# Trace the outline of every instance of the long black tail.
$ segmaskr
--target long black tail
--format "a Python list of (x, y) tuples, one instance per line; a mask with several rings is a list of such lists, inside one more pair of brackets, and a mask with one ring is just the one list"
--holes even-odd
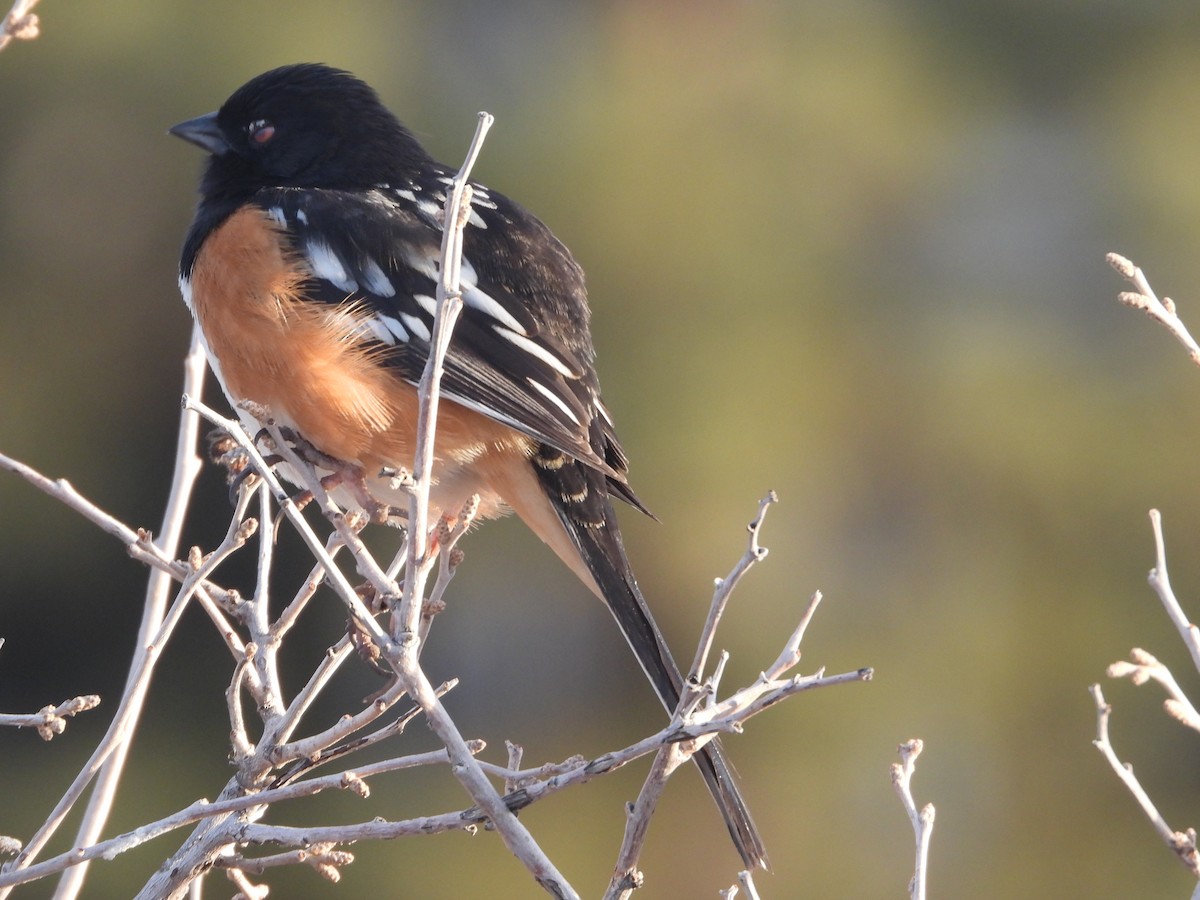
[[(600, 590), (605, 601), (661, 701), (668, 711), (673, 713), (680, 698), (682, 677), (640, 591), (624, 550), (614, 511), (608, 498), (603, 474), (591, 470), (584, 474), (589, 490), (570, 498), (550, 494), (552, 504)], [(745, 865), (750, 868), (767, 866), (765, 846), (736, 783), (723, 748), (715, 738), (693, 757), (723, 817), (735, 845)]]

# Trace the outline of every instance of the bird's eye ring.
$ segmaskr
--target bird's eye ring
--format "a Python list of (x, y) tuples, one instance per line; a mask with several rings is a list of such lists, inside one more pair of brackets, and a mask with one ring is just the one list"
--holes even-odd
[(252, 143), (259, 145), (265, 144), (271, 140), (275, 133), (275, 126), (264, 118), (253, 122), (248, 126), (247, 131), (250, 139)]

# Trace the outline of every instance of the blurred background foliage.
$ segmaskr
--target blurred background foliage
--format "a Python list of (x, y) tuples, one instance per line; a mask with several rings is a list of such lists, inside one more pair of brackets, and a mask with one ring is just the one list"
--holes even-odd
[[(939, 897), (1186, 896), (1190, 884), (1090, 745), (1095, 717), (1085, 687), (1135, 643), (1161, 655), (1195, 694), (1196, 675), (1143, 579), (1153, 559), (1147, 508), (1163, 509), (1175, 585), (1200, 616), (1200, 375), (1165, 331), (1118, 305), (1104, 251), (1124, 251), (1200, 326), (1200, 181), (1195, 176), (1200, 9), (1187, 2), (790, 2), (287, 2), (119, 0), (81, 5), (44, 0), (42, 37), (0, 54), (0, 450), (77, 486), (128, 523), (156, 527), (165, 497), (189, 321), (175, 288), (177, 250), (191, 215), (200, 156), (164, 133), (168, 125), (212, 108), (248, 77), (286, 61), (323, 60), (364, 76), (442, 160), (459, 162), (481, 108), (498, 116), (477, 171), (481, 180), (529, 205), (571, 246), (589, 274), (602, 379), (633, 463), (633, 482), (662, 524), (624, 514), (627, 543), (644, 587), (680, 655), (689, 653), (716, 577), (742, 552), (745, 523), (768, 487), (781, 494), (764, 536), (773, 553), (738, 593), (718, 643), (734, 653), (726, 685), (742, 684), (772, 659), (814, 588), (827, 596), (805, 642), (805, 669), (876, 667), (874, 683), (793, 699), (729, 741), (775, 865), (760, 881), (764, 897), (902, 897), (911, 871), (911, 831), (887, 779), (898, 741), (925, 738), (916, 794), (938, 805), (930, 885)], [(529, 762), (610, 749), (651, 729), (662, 717), (607, 615), (516, 522), (474, 534), (428, 654), (435, 676), (463, 678), (450, 703), (469, 736), (523, 741)], [(25, 710), (88, 691), (109, 701), (48, 746), (30, 732), (0, 732), (0, 830), (24, 837), (43, 819), (111, 715), (135, 632), (144, 573), (109, 539), (12, 476), (0, 477), (0, 709)], [(168, 648), (110, 834), (218, 792), (226, 777), (224, 698), (230, 661), (206, 620), (193, 612)], [(308, 871), (273, 875), (279, 895), (536, 897), (533, 885), (491, 834), (359, 846), (341, 889), (327, 889)], [(646, 897), (706, 897), (733, 880), (736, 859), (697, 778), (686, 772), (670, 787), (645, 855)], [(585, 896), (604, 885), (641, 768), (537, 805), (524, 818)], [(1197, 740), (1160, 714), (1158, 691), (1113, 684), (1114, 738), (1177, 828), (1200, 820)], [(279, 810), (277, 822), (415, 815), (466, 805), (447, 774), (379, 781), (369, 805), (343, 796)], [(93, 869), (91, 896), (130, 895), (180, 834)], [(188, 540), (211, 548), (229, 512), (219, 475), (206, 473)], [(343, 627), (330, 597), (293, 645), (296, 679)], [(341, 697), (351, 705), (377, 684), (364, 673)], [(244, 585), (246, 565), (231, 564), (224, 578)], [(404, 747), (429, 746), (419, 728)]]

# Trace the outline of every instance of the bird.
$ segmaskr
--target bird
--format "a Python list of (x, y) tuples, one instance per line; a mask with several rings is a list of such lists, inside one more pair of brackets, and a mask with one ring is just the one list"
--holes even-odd
[[(396, 486), (384, 476), (413, 461), (418, 404), (416, 389), (430, 349), (443, 226), (441, 212), (454, 171), (435, 161), (368, 84), (346, 71), (315, 62), (273, 68), (237, 88), (217, 111), (176, 124), (168, 132), (207, 151), (195, 216), (183, 242), (179, 272), (180, 291), (200, 331), (208, 360), (232, 406), (255, 432), (261, 427), (246, 412), (255, 405), (320, 454), (359, 473), (370, 499), (386, 501)], [(648, 513), (628, 482), (628, 460), (600, 394), (583, 269), (543, 222), (505, 195), (474, 182), (464, 236), (461, 281), (463, 307), (444, 362), (430, 513), (453, 515), (476, 496), (481, 520), (514, 512), (609, 609), (661, 702), (674, 713), (684, 681), (633, 574), (613, 507), (614, 498)], [(720, 741), (713, 739), (693, 756), (746, 867), (766, 866), (766, 852)]]

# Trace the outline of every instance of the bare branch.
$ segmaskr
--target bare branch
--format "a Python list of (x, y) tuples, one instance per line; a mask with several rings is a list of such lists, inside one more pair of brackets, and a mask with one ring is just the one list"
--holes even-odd
[(701, 683), (716, 631), (728, 600), (743, 575), (756, 563), (766, 558), (768, 550), (759, 545), (759, 537), (768, 507), (779, 499), (773, 490), (760, 502), (757, 516), (747, 527), (749, 534), (748, 548), (743, 556), (724, 579), (716, 579), (714, 594), (707, 619), (701, 633), (701, 638), (687, 680), (690, 684), (697, 685)]
[(1200, 672), (1200, 628), (1189, 621), (1173, 591), (1168, 575), (1161, 513), (1153, 508), (1149, 513), (1155, 540), (1156, 556), (1155, 567), (1149, 572), (1149, 583), (1160, 599), (1171, 621), (1175, 626), (1191, 655), (1194, 666)]
[[(652, 766), (635, 803), (628, 808), (624, 838), (605, 897), (609, 900), (625, 900), (644, 882), (637, 865), (658, 800), (669, 777), (719, 731), (740, 732), (748, 719), (793, 692), (821, 684), (837, 683), (825, 679), (822, 671), (812, 678), (798, 676), (784, 680), (783, 675), (800, 662), (800, 642), (821, 598), (820, 592), (814, 594), (777, 660), (754, 684), (722, 702), (715, 701), (715, 693), (729, 655), (723, 653), (709, 683), (701, 687), (698, 681), (715, 636), (715, 631), (734, 587), (751, 565), (765, 557), (767, 551), (759, 545), (758, 540), (767, 507), (778, 500), (773, 490), (760, 503), (758, 514), (749, 527), (749, 547), (726, 580), (719, 581), (699, 643), (689, 682), (690, 689), (682, 692), (668, 729), (671, 742), (659, 748)], [(843, 680), (869, 680), (870, 670), (860, 670)], [(698, 702), (707, 690), (711, 702), (701, 707)]]
[(55, 736), (63, 733), (67, 725), (66, 719), (75, 715), (95, 708), (100, 704), (101, 698), (97, 695), (84, 695), (67, 700), (57, 706), (48, 705), (34, 714), (0, 714), (0, 726), (36, 728), (40, 737), (45, 741), (50, 741)]
[(243, 872), (260, 875), (274, 867), (304, 864), (311, 866), (326, 879), (335, 883), (341, 880), (340, 868), (351, 864), (354, 860), (354, 855), (346, 851), (334, 850), (334, 845), (326, 842), (306, 848), (270, 856), (252, 858), (239, 855), (217, 858), (216, 865), (223, 868), (238, 869)]
[(0, 23), (0, 50), (4, 49), (12, 40), (31, 40), (39, 36), (40, 30), (40, 24), (39, 17), (31, 11), (39, 0), (16, 0), (9, 12)]
[[(330, 789), (349, 790), (363, 797), (367, 796), (364, 779), (399, 770), (447, 763), (447, 756), (444, 749), (375, 763), (354, 770), (315, 778), (258, 793), (211, 802), (199, 801), (171, 815), (116, 837), (65, 853), (22, 870), (0, 872), (0, 886), (7, 887), (24, 883), (100, 858), (111, 859), (178, 828), (218, 816), (286, 800), (311, 796)], [(481, 749), (482, 745), (476, 742), (472, 748)]]
[(747, 900), (759, 900), (759, 895), (753, 880), (753, 873), (747, 869), (739, 872), (737, 885), (732, 885), (728, 888), (719, 892), (719, 895), (726, 900), (731, 900), (739, 895), (739, 887), (746, 892)]
[(1095, 702), (1097, 719), (1097, 736), (1093, 743), (1106, 759), (1117, 776), (1125, 785), (1164, 842), (1180, 860), (1196, 877), (1200, 878), (1200, 855), (1197, 851), (1195, 829), (1189, 828), (1183, 833), (1170, 828), (1135, 775), (1132, 766), (1120, 761), (1110, 741), (1108, 725), (1112, 708), (1105, 700), (1099, 684), (1093, 684), (1089, 689)]
[(648, 833), (650, 821), (670, 775), (692, 756), (679, 744), (672, 743), (662, 746), (658, 751), (636, 801), (628, 807), (625, 834), (608, 888), (605, 894), (605, 900), (624, 900), (644, 884), (644, 876), (636, 867)]
[[(514, 813), (533, 803), (652, 754), (656, 757), (631, 813), (609, 895), (624, 896), (642, 880), (636, 866), (655, 806), (669, 776), (717, 734), (741, 731), (749, 719), (793, 693), (871, 678), (869, 668), (833, 675), (790, 675), (800, 661), (800, 644), (821, 597), (814, 593), (778, 657), (751, 685), (717, 700), (728, 653), (706, 674), (722, 614), (739, 579), (768, 553), (758, 538), (773, 492), (760, 502), (745, 552), (726, 578), (718, 581), (680, 706), (664, 729), (626, 748), (589, 760), (579, 757), (522, 771), (520, 748), (510, 743), (506, 768), (476, 758), (485, 743), (464, 738), (439, 699), (455, 682), (433, 687), (419, 663), (430, 624), (463, 557), (456, 544), (475, 519), (478, 498), (430, 523), (429, 497), (442, 365), (462, 299), (459, 284), (464, 226), (470, 214), (469, 172), (492, 118), (483, 113), (466, 162), (447, 193), (438, 297), (430, 353), (418, 390), (420, 413), (413, 475), (403, 481), (411, 496), (404, 547), (384, 569), (358, 537), (367, 518), (338, 506), (319, 473), (343, 474), (336, 461), (307, 451), (302, 441), (276, 425), (269, 409), (245, 405), (264, 430), (251, 437), (241, 425), (207, 408), (199, 398), (205, 368), (198, 333), (193, 334), (171, 500), (158, 542), (145, 530), (133, 530), (79, 495), (66, 481), (52, 481), (25, 464), (0, 456), (0, 468), (15, 472), (123, 541), (130, 555), (152, 568), (139, 646), (109, 734), (25, 851), (0, 873), (0, 898), (16, 885), (63, 873), (57, 897), (78, 895), (89, 860), (112, 858), (162, 835), (189, 827), (188, 835), (137, 896), (155, 898), (198, 895), (204, 873), (221, 866), (246, 897), (265, 896), (267, 888), (251, 880), (280, 865), (309, 865), (331, 881), (354, 859), (337, 844), (490, 826), (545, 890), (558, 898), (578, 896)], [(154, 667), (192, 597), (201, 603), (233, 656), (232, 675), (226, 691), (235, 773), (212, 802), (203, 800), (116, 838), (99, 840)], [(475, 805), (462, 810), (390, 823), (378, 818), (353, 824), (286, 828), (258, 823), (274, 805), (335, 788), (368, 798), (370, 778), (396, 770), (448, 763)], [(233, 438), (223, 460), (233, 474), (243, 466), (226, 535), (211, 553), (195, 547), (180, 560), (177, 546), (192, 485), (201, 465), (195, 451), (201, 417), (218, 424)], [(338, 635), (298, 692), (284, 689), (277, 666), (281, 644), (322, 584), (328, 584), (349, 611), (348, 635)], [(376, 693), (326, 726), (300, 729), (316, 700), (355, 652), (387, 679)], [(417, 716), (424, 716), (444, 748), (316, 776), (318, 767), (346, 766), (350, 755), (401, 733)], [(105, 767), (73, 850), (35, 864), (35, 859), (101, 767)], [(217, 567), (257, 536), (258, 580), (251, 598), (224, 590), (213, 581)], [(316, 561), (307, 574), (273, 573), (277, 528), (258, 526), (290, 522)], [(302, 513), (263, 456), (263, 447), (286, 461), (285, 473), (308, 489), (333, 529)], [(346, 467), (360, 482), (342, 485), (370, 513), (373, 496), (355, 492), (365, 473)], [(256, 843), (279, 843), (285, 852), (253, 857), (244, 850)], [(62, 709), (44, 712), (38, 722), (57, 729)], [(753, 880), (743, 872), (740, 890), (756, 898)], [(353, 584), (354, 569), (367, 583)]]
[[(296, 529), (309, 551), (323, 568), (328, 582), (359, 623), (381, 647), (391, 644), (390, 637), (378, 624), (371, 612), (363, 603), (352, 585), (334, 561), (329, 550), (283, 487), (239, 422), (226, 418), (190, 395), (185, 395), (183, 399), (185, 408), (193, 410), (231, 435), (250, 459), (256, 471), (268, 485), (273, 497), (286, 517)], [(312, 472), (307, 465), (301, 471)]]
[(1106, 673), (1109, 677), (1116, 678), (1128, 677), (1133, 684), (1140, 686), (1151, 680), (1157, 682), (1167, 691), (1169, 698), (1164, 703), (1167, 712), (1187, 727), (1200, 731), (1200, 715), (1178, 684), (1170, 670), (1152, 655), (1141, 648), (1132, 648), (1131, 653), (1132, 662), (1119, 661), (1112, 664), (1107, 668)]
[(1141, 310), (1166, 327), (1185, 347), (1194, 362), (1200, 365), (1200, 347), (1177, 314), (1175, 304), (1169, 297), (1165, 297), (1160, 301), (1150, 285), (1142, 270), (1126, 258), (1115, 253), (1109, 253), (1106, 257), (1108, 263), (1134, 286), (1135, 292), (1126, 292), (1119, 295), (1119, 300), (1126, 305)]
[(921, 739), (912, 739), (898, 747), (901, 763), (892, 765), (890, 770), (893, 785), (910, 818), (916, 841), (916, 859), (913, 876), (909, 885), (910, 900), (925, 900), (929, 849), (936, 811), (931, 802), (918, 810), (911, 790), (911, 782), (915, 769), (915, 761), (924, 748)]
[(494, 117), (482, 112), (464, 163), (448, 189), (444, 211), (441, 268), (429, 355), (418, 388), (419, 408), (412, 490), (410, 497), (407, 570), (402, 601), (393, 615), (391, 630), (400, 648), (397, 671), (414, 701), (424, 709), (429, 725), (451, 754), (454, 774), (487, 815), (504, 842), (548, 893), (561, 898), (579, 896), (540, 848), (525, 827), (507, 807), (474, 758), (419, 664), (421, 616), (424, 602), (425, 582), (433, 560), (427, 547), (429, 503), (440, 381), (454, 323), (462, 305), (460, 282), (463, 232), (470, 209), (469, 175)]
[[(172, 577), (186, 584), (191, 576), (186, 567), (174, 560), (188, 504), (201, 465), (195, 450), (199, 420), (185, 412), (181, 418), (174, 472), (160, 540), (155, 543), (147, 531), (133, 531), (77, 493), (64, 479), (53, 483), (31, 468), (0, 454), (0, 467), (9, 468), (123, 541), (134, 558), (155, 565), (148, 579), (142, 621), (124, 692), (104, 739), (42, 826), (9, 868), (27, 867), (48, 842), (92, 778), (101, 773), (77, 835), (81, 844), (91, 843), (102, 828), (112, 804), (129, 745), (150, 684), (152, 672), (162, 646), (170, 634), (186, 602), (194, 591), (207, 589), (200, 580), (193, 580), (191, 590), (182, 591), (176, 602), (174, 619), (166, 610), (166, 601)], [(197, 393), (202, 389), (205, 370), (204, 356), (198, 329), (193, 329), (189, 351), (184, 361), (184, 385)], [(63, 898), (77, 895), (83, 874), (60, 886)], [(0, 890), (0, 898), (10, 893)]]

